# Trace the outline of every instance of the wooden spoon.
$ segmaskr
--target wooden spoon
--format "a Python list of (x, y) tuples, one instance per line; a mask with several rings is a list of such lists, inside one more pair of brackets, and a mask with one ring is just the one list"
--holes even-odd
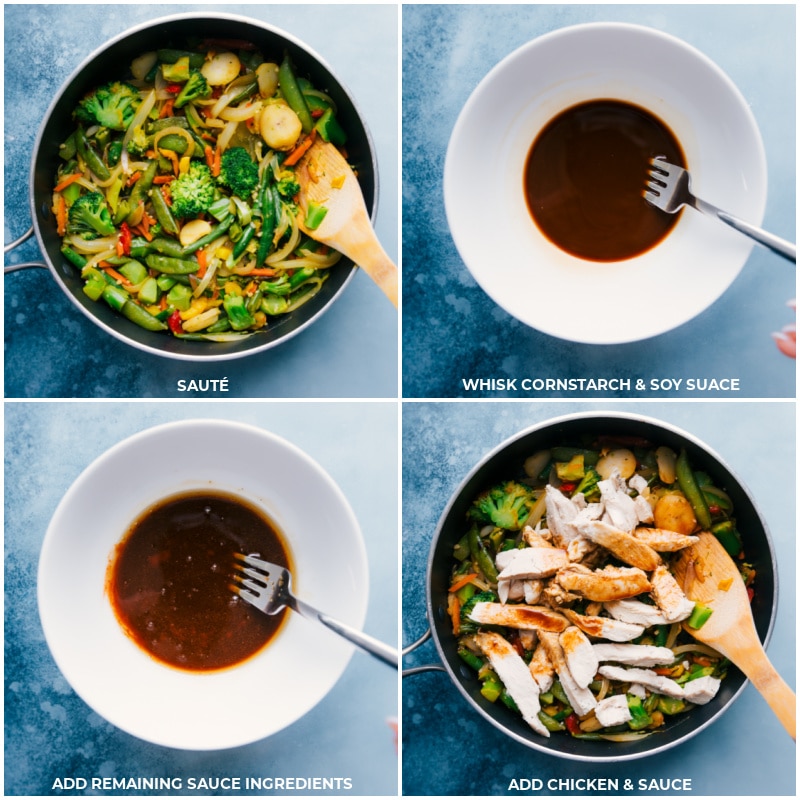
[[(300, 227), (308, 236), (337, 250), (349, 258), (369, 275), (397, 307), (398, 282), (397, 268), (383, 249), (371, 224), (362, 193), (355, 174), (335, 146), (317, 137), (296, 168), (296, 176), (301, 188), (298, 198), (301, 213), (299, 219)], [(320, 225), (314, 230), (307, 229), (304, 224), (309, 202), (325, 206), (328, 210)]]
[(701, 532), (697, 543), (683, 550), (673, 566), (675, 576), (688, 598), (714, 610), (703, 626), (695, 631), (684, 623), (684, 629), (699, 641), (709, 645), (724, 655), (742, 671), (766, 700), (782, 724), (794, 739), (796, 726), (796, 697), (769, 661), (757, 634), (744, 582), (734, 561), (712, 533)]

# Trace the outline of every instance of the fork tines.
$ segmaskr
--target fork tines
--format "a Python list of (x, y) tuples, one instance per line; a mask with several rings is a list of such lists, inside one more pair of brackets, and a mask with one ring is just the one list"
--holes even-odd
[(230, 588), (233, 592), (249, 602), (255, 604), (261, 595), (268, 587), (269, 575), (253, 567), (258, 567), (262, 564), (268, 568), (268, 564), (253, 556), (246, 556), (240, 553), (234, 553), (234, 570), (232, 577), (233, 583)]
[(646, 189), (642, 194), (650, 203), (666, 211), (666, 202), (670, 193), (671, 182), (680, 174), (681, 168), (669, 163), (662, 155), (651, 158), (648, 174), (649, 179), (646, 183)]

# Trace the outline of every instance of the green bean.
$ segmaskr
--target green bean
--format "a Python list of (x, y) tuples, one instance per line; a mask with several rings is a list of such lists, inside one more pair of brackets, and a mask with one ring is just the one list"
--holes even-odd
[(245, 251), (249, 243), (254, 237), (256, 229), (254, 223), (250, 222), (244, 229), (240, 238), (236, 241), (231, 258), (231, 263), (235, 263)]
[(196, 273), (199, 269), (199, 265), (196, 261), (172, 257), (151, 254), (146, 257), (147, 266), (161, 273), (184, 275)]
[(157, 51), (157, 57), (159, 62), (164, 63), (173, 64), (182, 58), (188, 57), (190, 67), (196, 69), (201, 69), (205, 60), (205, 54), (194, 51), (190, 51), (171, 48), (162, 48)]
[(232, 213), (230, 216), (221, 222), (209, 233), (197, 240), (193, 243), (183, 248), (183, 255), (190, 255), (219, 238), (228, 231), (234, 221), (235, 217)]
[(676, 477), (681, 490), (691, 505), (698, 522), (703, 530), (709, 530), (712, 523), (710, 512), (704, 496), (698, 485), (688, 460), (687, 452), (683, 448), (676, 462)]
[(296, 78), (292, 64), (288, 54), (286, 54), (279, 68), (279, 85), (281, 93), (290, 107), (297, 115), (300, 120), (303, 132), (309, 134), (313, 127), (313, 121), (304, 96)]
[(72, 265), (80, 269), (81, 269), (87, 264), (87, 259), (65, 244), (60, 248), (62, 254)]

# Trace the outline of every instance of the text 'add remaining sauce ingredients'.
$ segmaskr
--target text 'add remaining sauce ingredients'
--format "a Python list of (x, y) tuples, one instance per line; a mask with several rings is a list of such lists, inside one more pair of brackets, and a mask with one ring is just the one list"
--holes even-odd
[(117, 546), (109, 565), (107, 591), (118, 619), (127, 634), (150, 655), (172, 666), (198, 672), (230, 667), (260, 651), (280, 628), (286, 609), (273, 616), (266, 616), (235, 595), (230, 587), (234, 552), (257, 553), (263, 558), (290, 568), (289, 557), (277, 528), (263, 513), (229, 494), (202, 491), (177, 495), (161, 501), (137, 519)]
[(665, 237), (676, 223), (680, 214), (670, 215), (651, 206), (643, 197), (651, 157), (660, 156), (677, 165), (686, 167), (681, 147), (667, 126), (648, 111), (630, 103), (608, 99), (582, 102), (563, 111), (548, 123), (535, 140), (528, 155), (523, 180), (528, 207), (533, 219), (544, 235), (562, 250), (583, 259), (601, 262), (621, 261), (637, 256), (653, 247)]

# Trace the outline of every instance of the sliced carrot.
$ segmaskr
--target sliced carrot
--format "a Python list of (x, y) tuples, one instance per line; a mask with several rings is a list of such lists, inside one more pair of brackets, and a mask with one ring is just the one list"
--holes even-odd
[(142, 175), (141, 171), (136, 171), (127, 179), (126, 186), (128, 187), (132, 186)]
[(449, 589), (450, 592), (455, 592), (471, 582), (474, 579), (478, 577), (478, 573), (471, 573), (463, 576), (452, 584)]
[(154, 178), (153, 183), (157, 185), (167, 184), (175, 180), (175, 175), (159, 175)]
[(310, 134), (292, 150), (283, 163), (286, 166), (292, 166), (296, 164), (308, 150), (314, 142), (316, 131), (312, 130)]
[(197, 277), (202, 278), (204, 275), (208, 267), (207, 253), (206, 253), (205, 249), (199, 249), (195, 253), (199, 267), (198, 268)]
[(218, 145), (214, 152), (213, 163), (212, 168), (212, 173), (214, 177), (218, 177), (220, 173), (221, 167), (221, 149)]
[(268, 277), (273, 277), (277, 274), (277, 270), (270, 268), (255, 268), (246, 274), (247, 276)]
[(60, 192), (82, 177), (82, 173), (78, 172), (79, 173), (74, 173), (67, 176), (58, 184), (54, 188), (54, 192)]
[(204, 153), (207, 165), (209, 169), (213, 169), (214, 157), (214, 153), (212, 147), (208, 144), (204, 149)]
[(119, 272), (106, 262), (100, 262), (99, 266), (110, 276), (125, 286), (131, 286), (132, 284)]
[(55, 209), (57, 222), (57, 232), (59, 236), (64, 236), (66, 232), (67, 220), (68, 216), (65, 198), (59, 194), (56, 199), (56, 205)]
[(167, 117), (172, 116), (173, 112), (173, 107), (175, 98), (169, 97), (164, 103), (159, 114), (159, 118), (163, 118)]
[(448, 609), (452, 624), (453, 634), (457, 636), (460, 632), (460, 619), (461, 605), (457, 597), (452, 593), (448, 598)]

